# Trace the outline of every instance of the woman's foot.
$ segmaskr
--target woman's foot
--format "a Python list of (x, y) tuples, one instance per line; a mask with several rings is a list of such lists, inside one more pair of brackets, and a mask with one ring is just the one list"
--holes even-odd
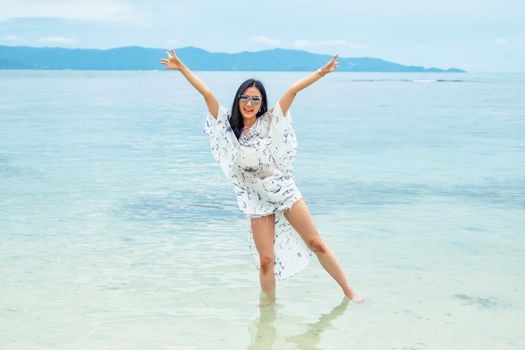
[(357, 303), (360, 304), (364, 302), (364, 299), (358, 296), (354, 293), (352, 289), (348, 289), (350, 290), (345, 291), (345, 297), (349, 299), (349, 300)]
[(262, 307), (274, 304), (275, 302), (275, 296), (268, 296), (265, 292), (261, 291), (260, 296), (260, 301), (259, 306)]

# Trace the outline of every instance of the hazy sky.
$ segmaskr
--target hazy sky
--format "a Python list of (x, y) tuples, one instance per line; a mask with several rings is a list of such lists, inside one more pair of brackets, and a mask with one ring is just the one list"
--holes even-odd
[(407, 65), (433, 66), (442, 68), (457, 67), (473, 72), (525, 72), (525, 0), (439, 0), (370, 0), (348, 1), (325, 0), (321, 1), (298, 0), (234, 1), (171, 0), (149, 1), (127, 0), (88, 1), (72, 0), (0, 0), (0, 45), (57, 46), (75, 48), (109, 48), (133, 45), (160, 48), (195, 46), (214, 52), (258, 51), (277, 47), (298, 49), (327, 54), (338, 54), (343, 57), (375, 57)]

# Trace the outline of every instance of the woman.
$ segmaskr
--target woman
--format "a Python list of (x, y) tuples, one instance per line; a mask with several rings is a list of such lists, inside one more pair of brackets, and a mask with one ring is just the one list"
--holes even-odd
[[(325, 75), (334, 71), (338, 64), (336, 55), (322, 68), (293, 84), (284, 94), (276, 105), (268, 111), (266, 92), (262, 82), (250, 78), (241, 84), (235, 96), (230, 114), (226, 108), (220, 104), (204, 82), (197, 77), (178, 57), (173, 49), (159, 62), (166, 66), (163, 70), (178, 70), (201, 93), (208, 107), (204, 131), (209, 134), (212, 153), (226, 176), (233, 181), (238, 204), (241, 211), (250, 221), (250, 246), (259, 274), (261, 289), (260, 306), (268, 305), (275, 302), (276, 277), (282, 279), (295, 275), (310, 262), (311, 252), (315, 253), (321, 264), (342, 288), (344, 294), (348, 299), (360, 303), (364, 301), (356, 295), (348, 283), (335, 255), (319, 235), (304, 199), (292, 179), (293, 165), (297, 148), (297, 143), (289, 109), (297, 93)], [(293, 232), (292, 227), (299, 235), (302, 241)]]

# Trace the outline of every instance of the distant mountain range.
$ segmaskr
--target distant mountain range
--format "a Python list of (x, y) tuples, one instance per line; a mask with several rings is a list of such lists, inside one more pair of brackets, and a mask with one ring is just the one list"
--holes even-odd
[[(166, 57), (166, 49), (148, 48), (135, 46), (116, 48), (107, 50), (93, 49), (82, 49), (12, 46), (0, 46), (0, 69), (61, 69), (84, 70), (161, 70), (165, 67), (160, 62), (160, 58)], [(211, 52), (195, 47), (184, 47), (175, 50), (177, 54), (191, 70), (222, 71), (312, 71), (323, 66), (332, 56), (291, 49), (276, 49), (253, 52), (225, 53)], [(351, 72), (466, 72), (457, 68), (442, 69), (433, 67), (427, 68), (420, 66), (407, 66), (377, 58), (363, 57), (356, 57), (352, 58), (338, 57), (339, 64), (337, 70)]]

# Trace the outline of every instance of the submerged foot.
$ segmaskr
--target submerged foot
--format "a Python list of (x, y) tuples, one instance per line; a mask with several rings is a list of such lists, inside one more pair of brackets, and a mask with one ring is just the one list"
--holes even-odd
[(260, 301), (259, 306), (262, 307), (274, 304), (275, 302), (275, 296), (267, 296), (269, 295), (262, 291), (261, 290), (260, 297)]
[(365, 300), (362, 298), (358, 296), (352, 290), (348, 290), (350, 291), (345, 292), (345, 297), (349, 299), (349, 300), (359, 304), (363, 303)]

